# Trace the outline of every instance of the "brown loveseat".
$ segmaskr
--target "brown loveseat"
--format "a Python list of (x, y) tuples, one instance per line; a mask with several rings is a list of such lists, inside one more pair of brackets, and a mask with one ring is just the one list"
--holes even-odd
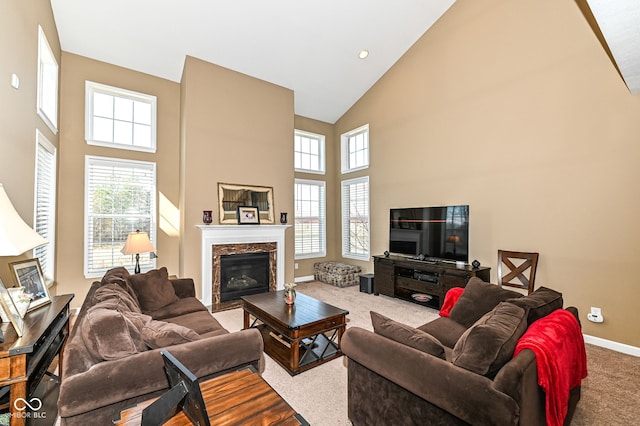
[[(355, 426), (388, 424), (419, 425), (546, 425), (545, 393), (538, 383), (536, 356), (532, 350), (525, 349), (513, 356), (517, 341), (535, 321), (548, 315), (563, 305), (562, 295), (556, 291), (543, 287), (525, 297), (517, 293), (472, 277), (447, 317), (441, 317), (416, 329), (396, 322), (374, 312), (371, 313), (374, 332), (355, 327), (348, 329), (343, 336), (341, 347), (348, 359), (348, 408), (349, 418)], [(573, 387), (569, 394), (568, 409), (564, 424), (569, 424), (580, 395), (580, 385)], [(571, 316), (567, 322), (573, 323), (576, 346), (584, 348), (579, 323)], [(568, 309), (577, 320), (577, 311), (574, 307)], [(567, 312), (556, 312), (565, 318)]]
[(111, 424), (113, 417), (123, 409), (164, 393), (169, 388), (159, 348), (168, 348), (173, 355), (197, 376), (206, 379), (246, 365), (252, 365), (261, 372), (263, 368), (263, 342), (260, 333), (254, 329), (230, 333), (221, 326), (195, 296), (194, 282), (190, 279), (168, 279), (166, 267), (143, 274), (130, 275), (125, 268), (116, 268), (109, 271), (100, 282), (94, 282), (89, 290), (64, 350), (58, 408), (62, 425)]

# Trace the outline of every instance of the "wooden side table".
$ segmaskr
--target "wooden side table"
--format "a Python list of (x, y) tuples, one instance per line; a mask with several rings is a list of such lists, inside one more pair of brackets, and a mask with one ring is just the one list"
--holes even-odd
[[(200, 387), (211, 425), (222, 426), (253, 425), (276, 425), (289, 426), (298, 425), (307, 426), (308, 422), (293, 410), (289, 405), (253, 368), (248, 367), (201, 382)], [(141, 424), (142, 411), (158, 398), (140, 403), (133, 407), (116, 413), (114, 420), (114, 425), (125, 426), (137, 426)], [(179, 426), (192, 424), (188, 417), (181, 411), (166, 422), (164, 426)]]
[(25, 424), (27, 420), (55, 418), (55, 414), (39, 412), (43, 402), (32, 395), (55, 357), (59, 355), (59, 364), (62, 364), (62, 348), (69, 334), (70, 303), (74, 294), (53, 296), (51, 303), (26, 314), (24, 318), (25, 328), (23, 336), (18, 338), (12, 325), (7, 323), (3, 324), (4, 342), (0, 344), (0, 390), (8, 386), (10, 395), (8, 405), (6, 401), (0, 408), (10, 408), (10, 422), (12, 426)]

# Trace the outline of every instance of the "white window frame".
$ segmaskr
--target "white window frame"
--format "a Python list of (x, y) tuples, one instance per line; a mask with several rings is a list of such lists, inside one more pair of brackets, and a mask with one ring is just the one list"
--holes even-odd
[[(370, 225), (370, 194), (369, 177), (365, 176), (352, 179), (343, 180), (341, 184), (342, 216), (342, 257), (351, 259), (369, 261), (370, 257), (370, 242), (371, 238)], [(366, 183), (366, 211), (359, 215), (366, 218), (366, 242), (363, 253), (356, 253), (351, 250), (351, 216), (350, 211), (354, 201), (348, 188), (352, 185), (357, 185)]]
[(34, 201), (34, 228), (48, 243), (34, 249), (34, 256), (39, 259), (45, 279), (50, 287), (53, 282), (55, 275), (55, 235), (56, 213), (56, 186), (57, 152), (56, 148), (40, 131), (36, 129), (36, 155)]
[[(323, 135), (313, 133), (299, 130), (296, 129), (294, 133), (294, 165), (305, 156), (311, 157), (316, 156), (318, 157), (318, 168), (313, 168), (295, 167), (295, 171), (304, 173), (325, 174), (326, 170), (325, 161), (325, 136)], [(313, 149), (305, 150), (301, 148), (297, 150), (298, 138), (304, 138), (317, 143), (317, 154), (313, 152)]]
[(38, 54), (37, 85), (37, 113), (55, 135), (57, 133), (58, 111), (58, 90), (59, 66), (41, 26), (38, 26)]
[[(106, 265), (102, 268), (94, 268), (90, 267), (91, 251), (90, 235), (93, 217), (90, 210), (91, 194), (91, 175), (94, 167), (101, 166), (127, 168), (138, 168), (152, 173), (151, 181), (153, 187), (150, 194), (150, 211), (148, 217), (150, 225), (148, 230), (139, 229), (148, 233), (152, 246), (157, 247), (156, 242), (157, 227), (156, 206), (157, 182), (156, 164), (152, 162), (136, 161), (117, 158), (90, 156), (85, 156), (85, 210), (84, 255), (84, 274), (86, 278), (94, 278), (103, 276), (108, 269), (118, 266), (123, 266), (132, 271), (135, 265), (135, 257), (131, 255), (125, 255), (120, 252), (120, 243), (123, 247), (127, 236), (122, 234), (122, 241), (118, 241), (117, 248), (115, 240), (112, 252), (113, 261), (111, 265)], [(148, 253), (140, 253), (140, 265), (142, 273), (156, 267), (155, 255)], [(114, 217), (124, 218), (127, 214), (113, 214)], [(132, 226), (127, 232), (132, 232), (139, 228)], [(148, 218), (144, 215), (139, 215), (138, 218)], [(104, 216), (111, 216), (109, 213)]]
[[(367, 124), (341, 135), (341, 170), (343, 174), (365, 169), (369, 168), (369, 155), (370, 151), (369, 134), (369, 124)], [(356, 138), (360, 135), (365, 135), (365, 145), (364, 149), (358, 150), (352, 145), (356, 142)], [(357, 152), (362, 152), (363, 158), (363, 163), (359, 165), (352, 165), (351, 159), (353, 155), (357, 155)]]
[[(156, 153), (157, 144), (157, 100), (156, 96), (146, 94), (106, 85), (90, 81), (85, 81), (85, 137), (87, 144), (92, 145), (146, 152)], [(94, 115), (94, 104), (93, 99), (96, 94), (105, 94), (117, 98), (131, 100), (137, 102), (141, 102), (149, 105), (151, 109), (150, 138), (150, 146), (140, 146), (133, 143), (126, 143), (118, 142), (113, 135), (111, 141), (105, 141), (95, 140), (94, 135), (93, 121)], [(133, 121), (119, 120), (114, 117), (102, 117), (111, 120), (115, 123), (120, 122), (131, 123), (133, 132)]]
[(295, 243), (294, 248), (296, 260), (313, 258), (326, 257), (326, 182), (317, 180), (295, 179), (295, 185), (306, 185), (319, 187), (320, 189), (319, 211), (317, 216), (306, 216), (306, 218), (312, 218), (317, 219), (319, 223), (319, 250), (312, 252), (298, 253), (298, 238), (300, 230), (298, 221), (304, 219), (304, 217), (299, 216), (299, 201), (297, 188), (294, 187), (295, 209), (296, 212), (294, 220), (294, 237)]

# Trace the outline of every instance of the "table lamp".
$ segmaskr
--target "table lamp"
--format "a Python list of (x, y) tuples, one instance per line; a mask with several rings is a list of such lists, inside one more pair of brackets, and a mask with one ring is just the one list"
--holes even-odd
[(121, 250), (123, 254), (136, 254), (136, 263), (134, 273), (140, 273), (139, 256), (140, 253), (154, 252), (156, 250), (151, 243), (147, 233), (137, 230), (134, 232), (129, 233), (125, 244)]
[[(42, 245), (46, 244), (48, 241), (38, 234), (33, 228), (26, 224), (17, 212), (8, 197), (5, 191), (2, 183), (0, 183), (0, 257), (7, 256), (17, 256)], [(5, 341), (0, 330), (0, 342)]]
[(0, 183), (0, 256), (17, 256), (27, 251), (47, 243), (47, 241), (22, 220), (9, 199), (4, 189), (3, 184)]

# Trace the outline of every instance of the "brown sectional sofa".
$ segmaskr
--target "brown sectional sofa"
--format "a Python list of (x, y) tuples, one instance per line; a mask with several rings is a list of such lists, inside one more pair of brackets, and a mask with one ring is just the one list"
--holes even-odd
[(111, 424), (113, 417), (123, 409), (164, 393), (169, 388), (159, 348), (168, 348), (170, 352), (198, 377), (205, 379), (249, 365), (263, 372), (263, 342), (260, 333), (255, 329), (230, 333), (222, 327), (195, 296), (194, 282), (190, 279), (168, 279), (166, 267), (143, 274), (130, 275), (125, 268), (115, 268), (106, 273), (101, 281), (93, 283), (86, 297), (64, 350), (58, 408), (62, 425)]
[[(415, 328), (396, 322), (372, 311), (373, 332), (357, 327), (348, 328), (343, 337), (341, 347), (348, 359), (348, 408), (349, 418), (355, 426), (366, 425), (400, 424), (407, 425), (546, 425), (545, 393), (538, 383), (536, 356), (532, 350), (525, 349), (513, 356), (517, 341), (531, 324), (563, 306), (562, 294), (544, 287), (525, 297), (518, 293), (472, 278), (451, 310), (449, 315)], [(568, 409), (564, 424), (569, 424), (580, 395), (580, 386), (574, 386), (569, 393)], [(579, 328), (579, 321), (572, 324), (578, 336), (574, 340), (584, 354), (584, 344)], [(567, 308), (577, 318), (576, 308)]]

